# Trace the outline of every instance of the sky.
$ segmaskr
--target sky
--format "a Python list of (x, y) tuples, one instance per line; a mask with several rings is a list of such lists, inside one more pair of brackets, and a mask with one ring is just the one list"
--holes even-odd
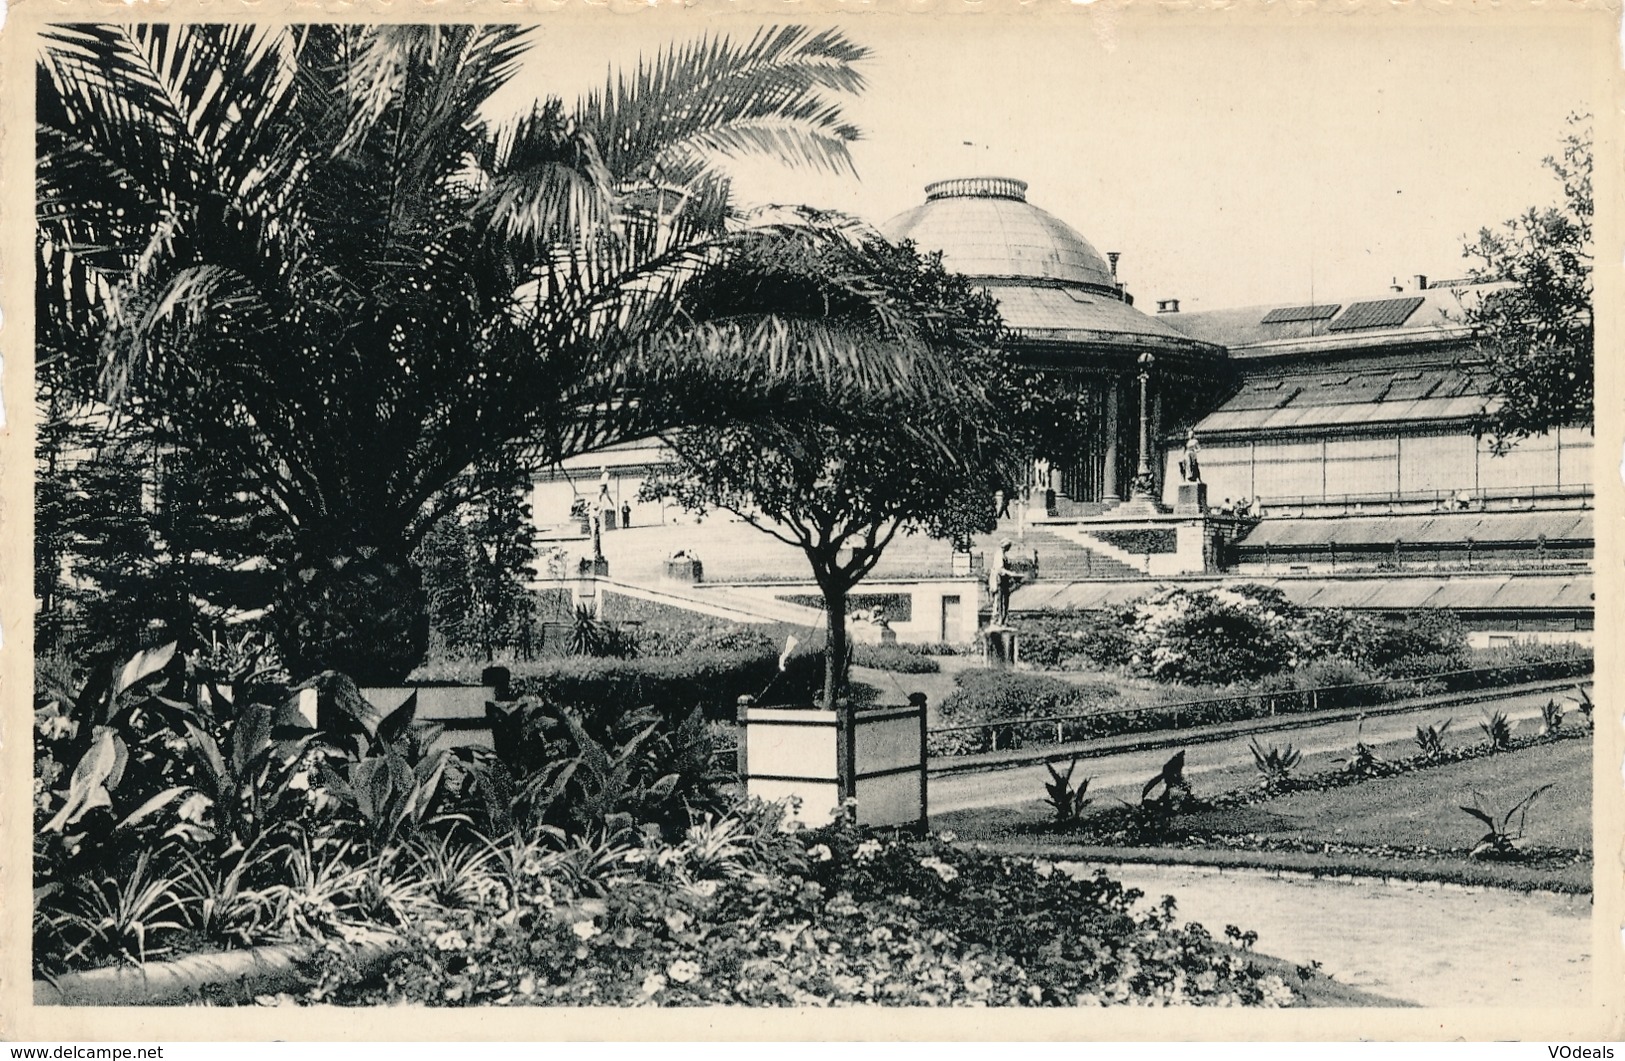
[[(1006, 14), (936, 17), (866, 14), (834, 23), (873, 53), (861, 66), (868, 87), (843, 105), (864, 136), (852, 149), (858, 176), (837, 176), (750, 162), (735, 169), (740, 202), (802, 203), (845, 210), (879, 223), (922, 201), (925, 183), (952, 176), (1009, 175), (1029, 182), (1028, 200), (1066, 221), (1102, 252), (1122, 251), (1120, 274), (1141, 308), (1174, 297), (1188, 310), (1381, 294), (1393, 278), (1464, 276), (1463, 237), (1558, 196), (1560, 189), (1540, 161), (1557, 149), (1569, 112), (1598, 109), (1609, 26), (1597, 20), (1553, 19), (1534, 23), (1415, 10), (1416, 18), (1315, 18), (1285, 15), (1245, 24), (1195, 12), (1113, 13), (1097, 5), (1051, 17)], [(576, 96), (671, 42), (709, 31), (748, 35), (759, 21), (662, 10), (543, 21), (523, 68), (496, 105), (517, 110), (539, 95)]]

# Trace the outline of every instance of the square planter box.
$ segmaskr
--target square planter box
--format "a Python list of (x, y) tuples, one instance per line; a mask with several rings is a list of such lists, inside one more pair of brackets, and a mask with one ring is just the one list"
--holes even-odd
[(797, 797), (801, 802), (793, 818), (814, 827), (830, 823), (848, 799), (855, 801), (854, 812), (858, 825), (926, 829), (927, 809), (925, 696), (917, 693), (905, 707), (828, 710), (815, 708), (740, 706), (739, 768), (748, 796), (769, 800)]

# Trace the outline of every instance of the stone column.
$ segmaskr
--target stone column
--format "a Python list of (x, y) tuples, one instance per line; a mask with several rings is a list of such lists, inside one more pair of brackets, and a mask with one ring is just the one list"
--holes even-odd
[(1120, 384), (1115, 378), (1108, 383), (1106, 394), (1104, 439), (1105, 443), (1102, 500), (1108, 501), (1121, 500), (1117, 471), (1120, 424)]
[(1155, 483), (1154, 492), (1159, 503), (1161, 504), (1165, 487), (1165, 476), (1167, 460), (1160, 447), (1160, 441), (1163, 430), (1163, 410), (1162, 387), (1155, 387), (1152, 394), (1152, 402), (1150, 452), (1153, 478)]

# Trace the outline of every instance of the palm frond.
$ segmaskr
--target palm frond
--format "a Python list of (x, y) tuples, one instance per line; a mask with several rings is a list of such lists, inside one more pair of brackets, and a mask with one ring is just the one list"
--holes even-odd
[(592, 140), (581, 135), (577, 126), (565, 120), (557, 101), (550, 101), (519, 120), (498, 130), (487, 165), (487, 177), (479, 191), (481, 223), (501, 238), (535, 251), (572, 241), (583, 234), (603, 233), (613, 220), (614, 183)]
[[(791, 160), (836, 172), (853, 171), (847, 145), (860, 135), (825, 94), (853, 94), (863, 89), (863, 77), (854, 66), (869, 54), (836, 30), (814, 32), (800, 25), (764, 29), (742, 45), (725, 36), (707, 38), (668, 49), (580, 101), (575, 112), (619, 181), (640, 180), (697, 162), (709, 167), (711, 154), (725, 159), (779, 149), (793, 137), (789, 127), (801, 130)], [(728, 136), (726, 130), (774, 122), (787, 123), (781, 137)]]

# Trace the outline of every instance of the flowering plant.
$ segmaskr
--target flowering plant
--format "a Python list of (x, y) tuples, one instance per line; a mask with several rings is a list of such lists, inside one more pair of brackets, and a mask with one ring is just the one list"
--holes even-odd
[[(1076, 876), (1026, 861), (952, 846), (940, 837), (914, 842), (867, 837), (844, 821), (813, 832), (782, 830), (779, 807), (752, 803), (671, 843), (651, 829), (632, 849), (599, 845), (595, 855), (538, 867), (497, 901), (450, 913), (410, 936), (410, 946), (375, 979), (338, 976), (320, 988), (323, 1000), (353, 1003), (644, 1005), (919, 1005), (1292, 1004), (1292, 989), (1255, 969), (1245, 954), (1216, 943), (1201, 926), (1177, 924), (1172, 899), (1151, 907), (1103, 874)], [(465, 948), (434, 945), (451, 928), (468, 941)]]

